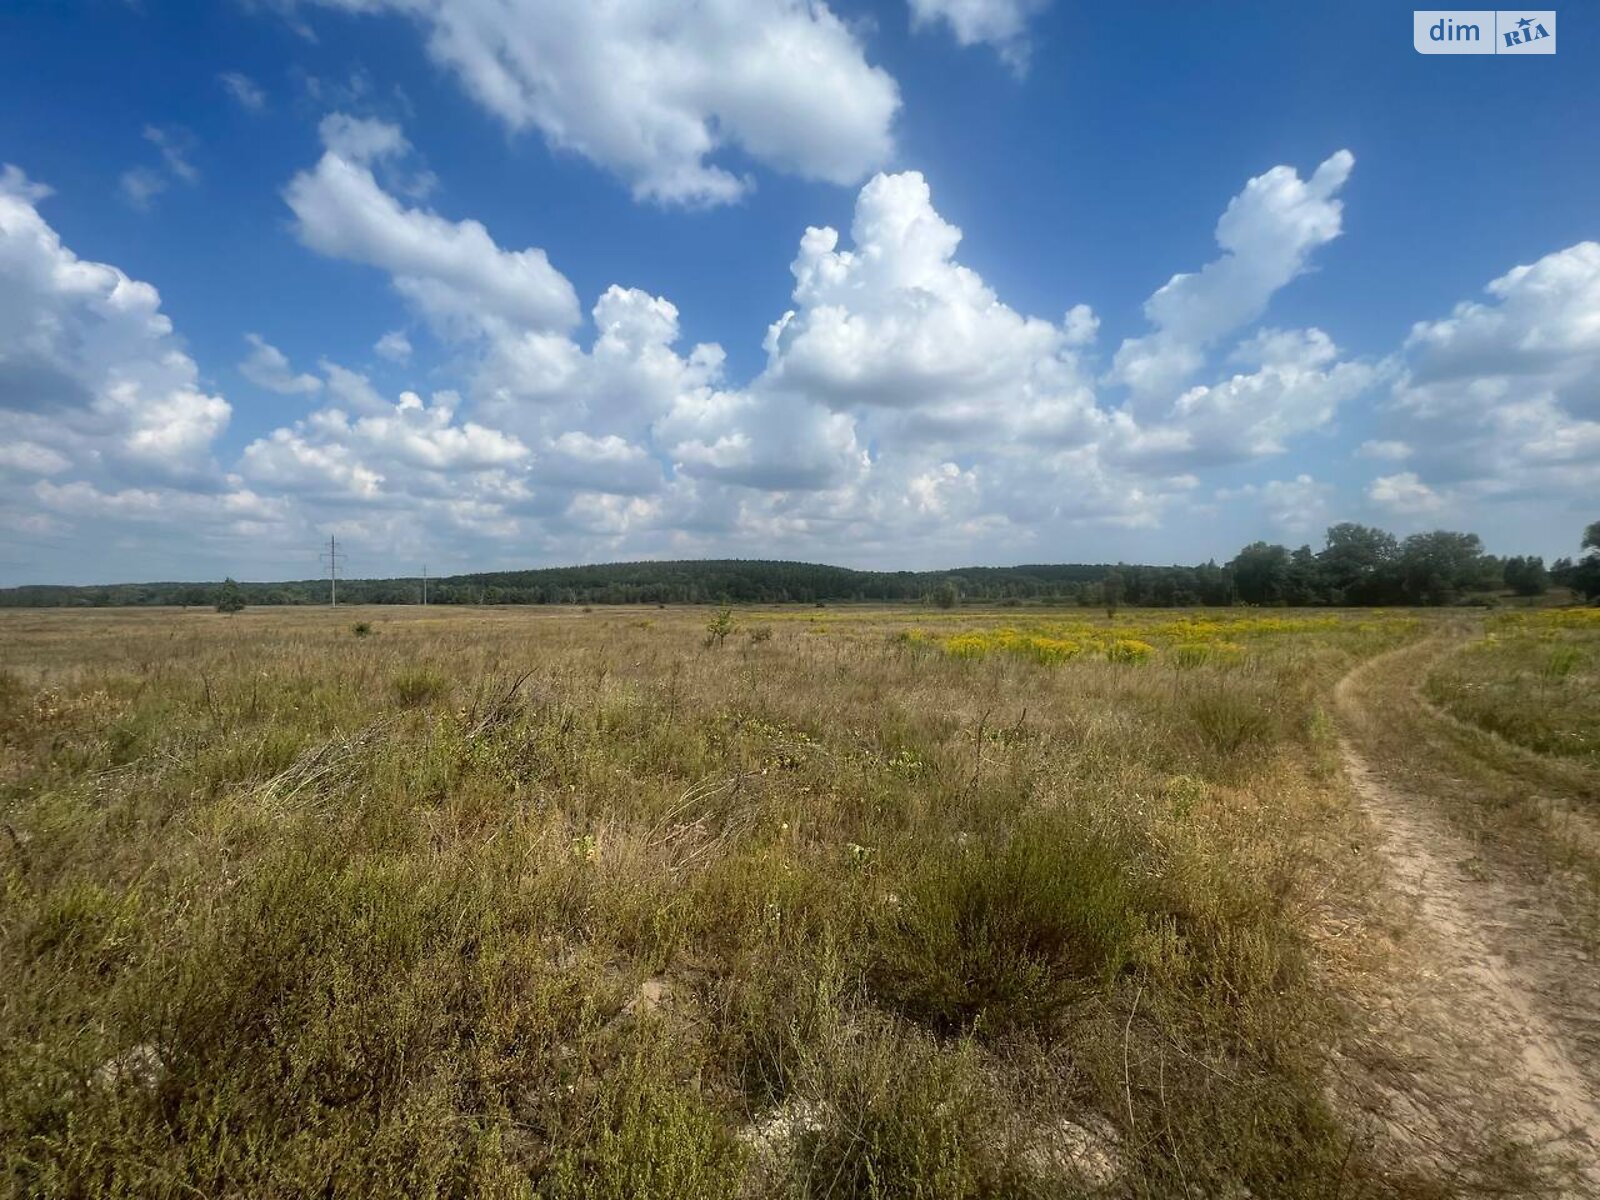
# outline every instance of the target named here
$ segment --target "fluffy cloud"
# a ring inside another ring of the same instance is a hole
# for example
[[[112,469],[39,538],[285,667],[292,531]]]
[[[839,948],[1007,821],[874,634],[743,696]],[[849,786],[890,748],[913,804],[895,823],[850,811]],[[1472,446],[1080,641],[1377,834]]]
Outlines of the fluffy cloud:
[[[913,26],[920,27],[940,22],[948,28],[961,46],[989,44],[997,50],[1004,61],[1019,73],[1026,70],[1029,54],[1027,27],[1029,20],[1047,7],[1050,0],[909,0]]]
[[[35,475],[46,475],[57,474],[69,468],[70,462],[62,453],[45,446],[25,440],[0,446],[0,469],[12,472]]]
[[[106,263],[83,260],[66,247],[38,210],[50,192],[8,165],[0,173],[0,524],[33,549],[42,537],[80,571],[87,562],[96,577],[111,569],[145,577],[179,570],[209,549],[228,562],[263,554],[297,525],[292,507],[284,498],[254,491],[214,462],[216,440],[231,418],[229,403],[200,386],[197,366],[182,348],[155,288]]]
[[[1463,301],[1445,318],[1415,324],[1401,351],[1402,365],[1384,415],[1392,433],[1411,449],[1408,474],[1391,478],[1479,498],[1526,495],[1576,498],[1600,493],[1600,243],[1583,242],[1511,270],[1486,285],[1487,300]],[[1383,480],[1385,496],[1395,491]],[[1413,494],[1408,485],[1397,494]]]
[[[1269,300],[1339,228],[1338,191],[1349,157],[1335,154],[1307,182],[1284,166],[1249,181],[1217,226],[1224,256],[1195,275],[1178,276],[1147,305],[1153,331],[1124,343],[1108,376],[1094,360],[1099,319],[1085,303],[1048,317],[1019,311],[959,257],[963,233],[937,211],[928,181],[915,171],[874,177],[860,191],[848,230],[806,229],[793,256],[791,305],[769,325],[761,369],[734,379],[720,345],[684,343],[679,311],[667,298],[620,285],[604,289],[581,318],[575,290],[538,249],[506,249],[478,222],[441,217],[408,194],[412,155],[401,129],[383,122],[336,116],[322,123],[323,156],[284,190],[301,241],[317,253],[382,270],[447,348],[456,391],[395,392],[326,357],[304,374],[259,336],[241,370],[263,387],[317,398],[315,411],[254,438],[226,468],[210,462],[227,404],[200,391],[194,365],[176,346],[152,288],[66,252],[36,213],[44,192],[13,171],[0,189],[0,410],[8,521],[89,522],[124,507],[126,520],[155,528],[162,506],[189,525],[287,547],[318,529],[406,555],[432,544],[431,563],[453,554],[462,564],[635,555],[733,553],[898,561],[1060,556],[1094,527],[1152,528],[1198,496],[1249,501],[1284,534],[1307,535],[1335,509],[1331,486],[1304,473],[1229,491],[1207,472],[1275,457],[1330,429],[1359,393],[1392,388],[1390,421],[1359,453],[1407,469],[1372,481],[1367,503],[1409,517],[1440,512],[1508,477],[1490,448],[1509,445],[1524,472],[1578,476],[1600,457],[1593,403],[1587,252],[1562,254],[1496,282],[1488,300],[1416,328],[1402,350],[1378,364],[1349,360],[1324,330],[1258,328]],[[373,351],[403,369],[412,338],[394,330]],[[1467,452],[1447,478],[1438,448]]]
[[[639,198],[671,203],[714,204],[738,199],[751,184],[714,158],[731,149],[781,171],[841,184],[852,184],[889,157],[899,90],[890,75],[867,63],[855,34],[820,0],[706,0],[696,4],[572,3],[568,0],[319,0],[323,5],[356,13],[396,12],[412,18],[425,30],[429,56],[453,73],[476,101],[514,130],[537,128],[554,148],[575,152],[625,178]]]
[[[1212,384],[1188,388],[1150,425],[1128,433],[1121,452],[1130,462],[1217,466],[1284,453],[1295,436],[1327,427],[1340,405],[1370,388],[1375,375],[1374,368],[1360,362],[1338,361],[1338,349],[1321,329],[1292,331],[1266,330],[1241,344],[1231,357],[1232,363],[1255,367]]]
[[[456,397],[451,393],[436,394],[431,405],[408,391],[395,403],[356,418],[337,408],[324,409],[288,428],[281,428],[245,447],[240,469],[245,478],[289,489],[319,493],[343,493],[366,500],[434,494],[452,490],[468,491],[473,475],[513,465],[528,457],[528,449],[514,437],[469,421],[459,424],[455,419]]]
[[[1411,370],[1407,385],[1413,407],[1432,400],[1450,403],[1448,385],[1487,376],[1519,378],[1562,391],[1592,413],[1600,413],[1600,387],[1592,371],[1600,352],[1600,243],[1583,242],[1529,264],[1516,267],[1485,286],[1491,302],[1461,302],[1447,319],[1416,324],[1405,344]],[[1421,391],[1431,386],[1442,390],[1431,394]]]
[[[385,402],[362,375],[323,361],[331,409],[256,442],[240,464],[245,477],[378,509],[400,503],[439,504],[447,493],[469,503],[478,524],[506,522],[555,540],[600,538],[615,551],[783,546],[826,555],[839,543],[904,551],[914,542],[1022,549],[1073,525],[1149,526],[1197,486],[1196,469],[1282,453],[1296,436],[1328,426],[1339,404],[1371,384],[1373,368],[1345,361],[1321,330],[1262,331],[1234,346],[1218,383],[1152,394],[1144,417],[1098,398],[1091,354],[1099,318],[1082,303],[1053,320],[1016,311],[957,256],[962,232],[938,213],[926,178],[915,172],[876,176],[860,190],[847,239],[829,227],[806,230],[792,264],[792,307],[768,328],[765,367],[748,381],[729,380],[719,345],[681,346],[679,312],[667,298],[613,285],[591,307],[592,337],[575,337],[571,315],[516,311],[480,280],[510,256],[480,225],[453,223],[402,203],[374,171],[403,162],[409,147],[395,126],[337,116],[323,123],[324,159],[286,191],[309,247],[382,268],[457,351],[478,428],[500,432],[520,450],[497,461],[454,462],[447,481],[416,456],[401,470],[389,432],[419,414]],[[1307,185],[1284,167],[1251,182],[1219,226],[1229,255],[1255,265],[1207,269],[1226,287],[1251,279],[1259,294],[1199,336],[1193,322],[1169,321],[1152,336],[1195,335],[1201,350],[1247,324],[1278,284],[1304,265],[1280,244],[1310,245],[1316,239],[1274,227],[1317,227],[1307,196],[1337,187],[1328,165]],[[432,305],[436,265],[468,226],[474,262],[490,265],[452,278],[450,302]],[[571,288],[541,256],[541,295],[571,296]],[[1294,506],[1287,482],[1263,494],[1284,513]]]
[[[59,485],[44,480],[34,486],[33,494],[44,508],[57,514],[94,520],[190,526],[197,521],[210,523],[220,519],[231,524],[236,532],[246,533],[268,526],[282,518],[287,508],[283,501],[241,488],[216,495],[153,487],[126,487],[112,492],[82,480]]]
[[[107,264],[82,260],[64,245],[35,207],[49,192],[9,165],[0,176],[0,370],[0,441],[32,445],[49,453],[30,455],[34,463],[93,460],[104,470],[142,476],[192,477],[209,469],[211,442],[229,420],[229,404],[201,389],[195,364],[180,348],[155,288]]]
[[[453,222],[427,210],[406,207],[378,183],[372,166],[395,160],[409,149],[401,131],[393,125],[335,114],[321,124],[325,153],[314,169],[295,176],[284,195],[296,217],[296,233],[305,245],[320,253],[377,267],[390,273],[395,287],[446,338],[526,328],[565,330],[577,322],[577,300],[569,281],[551,266],[543,249],[510,251],[499,248],[479,221]]]
[[[325,377],[328,394],[333,404],[346,410],[367,414],[380,414],[387,411],[389,404],[371,383],[367,375],[344,367],[327,359],[321,359],[318,364]]]
[[[1366,494],[1373,503],[1393,514],[1407,516],[1436,512],[1444,506],[1444,498],[1424,483],[1412,471],[1376,478],[1367,487]]]
[[[792,267],[796,307],[771,326],[766,341],[769,363],[762,382],[765,388],[820,400],[837,411],[860,411],[884,431],[937,444],[1021,434],[1056,442],[1080,441],[1093,432],[1094,397],[1077,364],[1074,350],[1093,334],[1093,314],[1081,305],[1059,323],[1022,315],[1001,302],[984,280],[953,257],[963,234],[934,210],[928,184],[919,172],[874,177],[859,195],[851,230],[854,249],[841,250],[836,230],[809,228]]]
[[[251,353],[238,364],[239,371],[247,380],[267,390],[283,395],[309,394],[321,391],[322,381],[310,374],[294,372],[288,359],[278,348],[267,342],[257,333],[247,333],[246,340],[252,347]]]
[[[1195,273],[1175,275],[1147,300],[1144,312],[1156,331],[1124,342],[1115,356],[1111,379],[1129,387],[1136,405],[1164,399],[1180,388],[1204,363],[1207,349],[1260,317],[1273,294],[1307,269],[1310,253],[1340,235],[1343,205],[1336,197],[1354,165],[1354,155],[1343,149],[1326,159],[1306,181],[1292,167],[1278,166],[1250,180],[1243,191],[1231,201],[1215,228],[1216,239],[1224,254]]]

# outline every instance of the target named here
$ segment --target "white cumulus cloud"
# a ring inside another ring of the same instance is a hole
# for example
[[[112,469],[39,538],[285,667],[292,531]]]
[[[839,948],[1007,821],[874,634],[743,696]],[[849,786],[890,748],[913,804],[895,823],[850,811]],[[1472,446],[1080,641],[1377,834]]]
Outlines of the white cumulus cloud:
[[[890,157],[899,90],[889,74],[867,62],[857,36],[820,0],[702,0],[694,4],[573,3],[568,0],[319,0],[323,5],[358,13],[394,12],[410,17],[423,29],[429,56],[456,76],[472,98],[513,130],[538,129],[553,147],[581,155],[624,178],[638,197],[666,203],[713,204],[737,200],[751,184],[726,164],[726,151],[736,151],[779,171],[841,184],[852,184]]]
[[[1600,243],[1582,242],[1506,272],[1486,285],[1487,300],[1462,301],[1447,317],[1415,324],[1400,353],[1401,368],[1384,415],[1391,434],[1411,448],[1409,477],[1476,497],[1527,495],[1574,499],[1600,494]]]
[[[1147,300],[1144,312],[1156,331],[1124,342],[1115,357],[1110,378],[1129,387],[1136,404],[1170,397],[1204,365],[1206,350],[1261,316],[1273,294],[1306,270],[1312,252],[1341,234],[1342,202],[1336,197],[1353,168],[1354,155],[1342,149],[1325,160],[1307,181],[1290,166],[1278,166],[1252,179],[1230,203],[1216,226],[1216,240],[1224,253],[1197,272],[1175,275]]]
[[[296,234],[308,247],[326,255],[378,267],[390,273],[396,289],[445,336],[460,336],[488,329],[523,328],[566,329],[577,322],[577,299],[569,281],[551,266],[543,249],[506,250],[496,245],[482,224],[474,220],[452,221],[424,209],[405,206],[379,184],[372,171],[373,164],[405,153],[408,144],[394,125],[335,114],[321,124],[325,152],[315,168],[294,177],[284,195],[296,217]]]
[[[49,193],[9,166],[0,177],[0,427],[0,441],[29,444],[74,461],[92,459],[103,468],[141,475],[191,476],[209,469],[211,443],[230,418],[229,404],[200,386],[196,365],[180,347],[155,287],[131,278],[112,265],[83,260],[66,247],[35,206]],[[55,458],[33,453],[35,463],[53,463]]]

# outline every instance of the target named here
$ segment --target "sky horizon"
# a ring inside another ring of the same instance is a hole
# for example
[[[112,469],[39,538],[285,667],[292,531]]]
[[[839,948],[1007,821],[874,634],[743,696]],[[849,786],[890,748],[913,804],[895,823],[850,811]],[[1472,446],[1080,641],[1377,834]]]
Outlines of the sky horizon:
[[[1062,562],[1221,563],[1253,540],[1320,547],[1325,527],[1347,519],[1405,534],[1439,528],[1478,532],[1490,553],[1571,556],[1600,509],[1600,176],[1596,22],[1586,9],[1561,10],[1555,55],[1418,55],[1410,9],[1387,3],[1091,10],[1065,0],[625,0],[574,7],[552,0],[21,0],[0,13],[0,585],[312,578],[331,534],[353,579],[455,574],[640,559],[769,558],[888,570]]]

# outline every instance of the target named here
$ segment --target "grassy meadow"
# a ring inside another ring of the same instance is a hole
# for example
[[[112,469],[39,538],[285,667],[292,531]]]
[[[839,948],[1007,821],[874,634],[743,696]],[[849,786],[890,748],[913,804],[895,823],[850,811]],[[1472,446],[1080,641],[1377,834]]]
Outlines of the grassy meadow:
[[[1322,938],[1329,902],[1363,870],[1326,707],[1332,683],[1363,658],[1421,639],[1434,619],[1396,612],[1206,613],[864,608],[713,609],[374,609],[0,612],[0,1190],[43,1196],[969,1197],[1437,1195],[1428,1184],[1375,1169],[1361,1124],[1329,1099],[1330,1054],[1342,1020]],[[1492,722],[1494,688],[1593,687],[1594,626],[1560,626],[1549,647],[1579,646],[1579,665],[1525,679],[1498,647],[1545,631],[1528,616],[1488,648],[1452,657],[1427,684],[1466,719]],[[1551,726],[1506,734],[1593,755]]]
[[[1481,635],[1461,654],[1453,655],[1428,675],[1424,694],[1451,714],[1526,749],[1600,769],[1600,607],[1507,612],[1489,618]]]

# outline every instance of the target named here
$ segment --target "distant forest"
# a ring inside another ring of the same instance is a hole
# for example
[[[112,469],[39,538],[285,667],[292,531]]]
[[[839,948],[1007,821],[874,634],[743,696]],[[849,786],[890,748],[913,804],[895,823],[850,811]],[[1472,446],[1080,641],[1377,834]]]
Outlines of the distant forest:
[[[915,572],[864,571],[800,562],[753,560],[647,561],[446,576],[427,581],[428,603],[462,605],[918,602],[950,607],[960,603],[1153,606],[1160,607],[1252,605],[1440,605],[1467,602],[1503,591],[1537,597],[1557,585],[1600,599],[1600,527],[1599,521],[1584,532],[1582,559],[1500,558],[1485,553],[1476,534],[1439,531],[1398,538],[1380,529],[1348,523],[1331,526],[1321,551],[1255,542],[1222,565],[1041,564]],[[329,580],[325,578],[282,582],[163,582],[89,586],[34,585],[0,590],[0,607],[210,606],[317,605],[329,602]],[[416,578],[339,580],[339,601],[354,604],[416,604],[422,601],[422,582]]]

